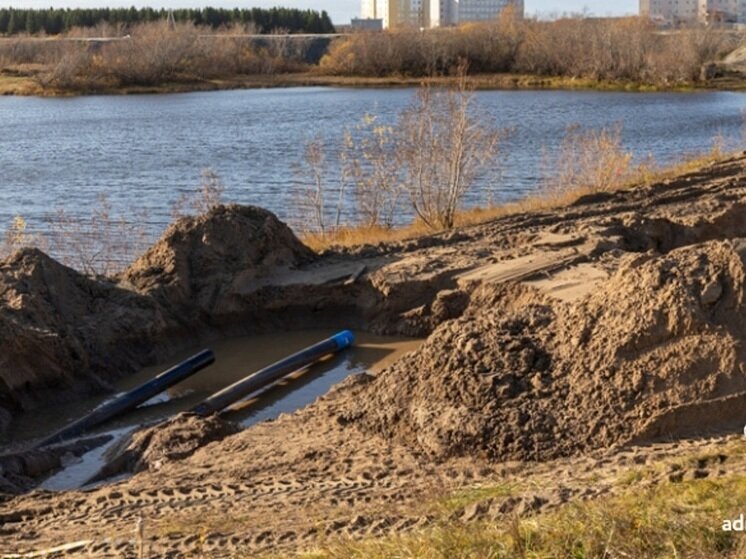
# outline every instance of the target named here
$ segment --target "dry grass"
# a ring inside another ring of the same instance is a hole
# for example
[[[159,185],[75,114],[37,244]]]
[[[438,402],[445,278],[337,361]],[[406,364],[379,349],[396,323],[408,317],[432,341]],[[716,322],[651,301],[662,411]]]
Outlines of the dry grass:
[[[7,95],[22,95],[29,96],[42,94],[44,90],[33,78],[25,75],[14,75],[0,74],[0,96]]]
[[[37,235],[29,231],[27,222],[22,216],[16,215],[6,229],[0,240],[0,257],[5,257],[18,250],[29,247],[40,247],[44,246],[44,240]]]
[[[307,559],[363,558],[368,559],[400,558],[435,559],[529,559],[603,559],[628,557],[638,559],[688,558],[693,559],[738,559],[746,552],[746,542],[742,535],[721,531],[722,519],[738,517],[746,498],[746,478],[734,476],[714,481],[700,480],[627,492],[623,495],[587,503],[579,502],[566,505],[556,512],[498,524],[480,522],[466,525],[447,521],[421,532],[378,539],[330,543],[321,549],[301,556]]]
[[[742,559],[746,552],[746,534],[722,531],[723,521],[739,518],[746,500],[746,478],[738,473],[743,466],[746,443],[736,439],[717,450],[694,451],[641,465],[579,475],[575,481],[594,485],[594,475],[615,486],[614,493],[591,500],[576,499],[549,511],[518,517],[507,517],[498,522],[476,521],[467,523],[454,519],[453,512],[492,498],[506,498],[556,486],[557,481],[550,478],[551,470],[516,478],[515,482],[462,489],[424,503],[435,519],[428,527],[412,532],[357,539],[342,535],[320,541],[313,550],[294,554],[260,554],[266,559],[292,556],[304,559],[699,559]],[[715,478],[674,481],[667,475],[678,465],[681,471],[695,471],[704,460],[717,464],[721,455],[726,455],[731,473]],[[235,559],[258,556],[254,554],[236,554]]]
[[[401,227],[389,228],[378,226],[355,226],[341,227],[324,235],[312,232],[301,234],[301,241],[316,252],[322,252],[333,247],[351,247],[401,241],[419,237],[432,233],[432,231],[423,224],[417,223]]]

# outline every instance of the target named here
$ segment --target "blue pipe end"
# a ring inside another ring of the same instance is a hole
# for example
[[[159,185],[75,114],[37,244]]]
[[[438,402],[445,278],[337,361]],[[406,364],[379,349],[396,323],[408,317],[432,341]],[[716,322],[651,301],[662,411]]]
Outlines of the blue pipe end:
[[[349,330],[345,330],[336,334],[331,338],[336,344],[339,350],[344,349],[351,346],[355,342],[355,337],[353,332]]]

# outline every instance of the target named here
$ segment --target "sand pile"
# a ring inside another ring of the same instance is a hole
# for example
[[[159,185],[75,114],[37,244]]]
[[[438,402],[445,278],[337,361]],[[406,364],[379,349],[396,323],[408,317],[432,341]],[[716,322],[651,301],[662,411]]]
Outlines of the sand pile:
[[[200,216],[182,218],[169,227],[161,239],[126,271],[124,278],[140,292],[152,296],[165,306],[183,315],[185,309],[196,307],[204,312],[212,313],[217,312],[222,298],[229,294],[231,288],[261,277],[279,268],[290,267],[313,260],[313,253],[299,241],[290,229],[269,211],[251,206],[230,205],[218,207]]]
[[[483,286],[474,293],[464,316],[440,325],[422,347],[350,394],[336,413],[339,423],[351,424],[422,450],[435,459],[476,453],[494,459],[547,459],[622,443],[646,432],[651,418],[672,409],[694,409],[697,405],[746,390],[744,343],[746,339],[746,243],[714,241],[671,251],[665,255],[624,255],[619,271],[592,295],[576,303],[559,302],[528,287],[513,284]],[[704,430],[742,419],[721,414],[694,425]],[[677,435],[678,423],[671,421],[665,436]]]

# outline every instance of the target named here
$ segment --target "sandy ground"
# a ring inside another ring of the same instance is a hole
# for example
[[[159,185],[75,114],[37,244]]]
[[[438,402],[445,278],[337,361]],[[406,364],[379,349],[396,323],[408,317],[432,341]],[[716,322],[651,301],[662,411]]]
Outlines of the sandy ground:
[[[225,556],[273,551],[285,554],[312,548],[327,538],[397,533],[427,525],[441,513],[434,504],[452,491],[508,482],[522,488],[508,497],[494,497],[451,514],[464,521],[541,511],[575,499],[591,499],[617,491],[619,478],[653,463],[667,481],[744,473],[746,465],[735,434],[742,430],[746,384],[743,314],[746,298],[746,174],[746,155],[659,184],[612,193],[593,194],[557,211],[522,214],[440,235],[389,245],[330,253],[311,261],[295,247],[301,261],[260,277],[239,274],[230,280],[230,298],[206,298],[236,314],[260,290],[274,285],[289,302],[301,295],[321,309],[353,308],[368,328],[391,333],[430,334],[424,345],[375,375],[354,376],[308,408],[235,434],[186,416],[134,441],[127,466],[139,472],[126,480],[83,491],[56,493],[37,491],[5,498],[0,505],[0,551],[8,555],[75,543],[69,557],[136,557],[135,527],[140,523],[150,557]],[[130,277],[139,295],[153,290],[171,305],[178,282],[152,282],[158,251]],[[332,304],[323,288],[353,274],[364,264],[366,272]]]

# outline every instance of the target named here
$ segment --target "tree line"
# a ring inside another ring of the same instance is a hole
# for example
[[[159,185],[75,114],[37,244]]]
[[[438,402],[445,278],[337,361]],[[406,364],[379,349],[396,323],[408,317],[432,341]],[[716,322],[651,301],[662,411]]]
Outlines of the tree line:
[[[167,9],[140,8],[116,8],[86,9],[24,9],[4,8],[0,9],[0,34],[13,35],[22,33],[56,35],[66,33],[75,28],[91,28],[103,23],[128,27],[142,23],[147,23],[166,19],[170,13]],[[207,26],[214,29],[231,25],[252,25],[261,33],[268,33],[280,29],[293,33],[333,33],[335,29],[329,16],[326,11],[305,10],[284,8],[223,9],[207,7],[200,9],[180,9],[172,10],[174,21],[182,23],[192,23],[198,26]]]

